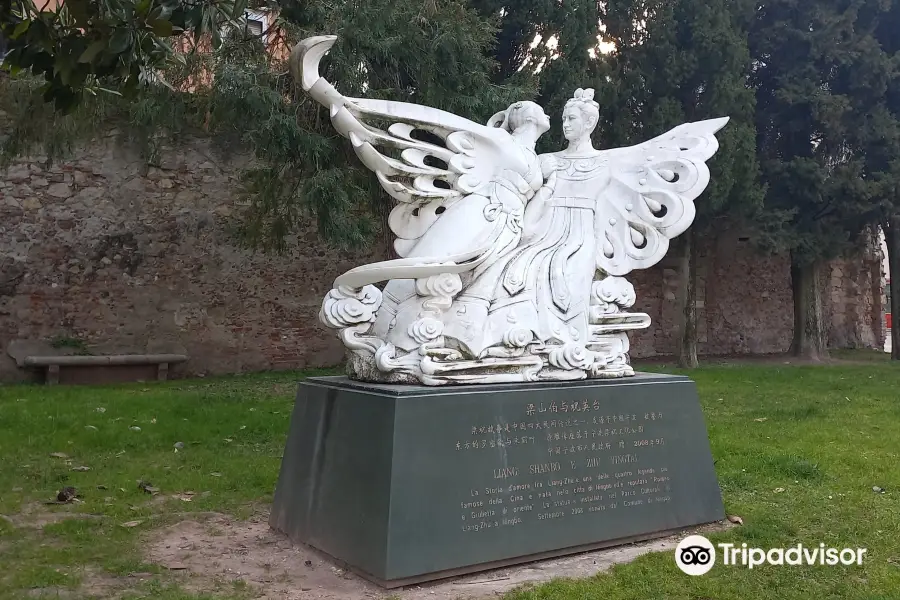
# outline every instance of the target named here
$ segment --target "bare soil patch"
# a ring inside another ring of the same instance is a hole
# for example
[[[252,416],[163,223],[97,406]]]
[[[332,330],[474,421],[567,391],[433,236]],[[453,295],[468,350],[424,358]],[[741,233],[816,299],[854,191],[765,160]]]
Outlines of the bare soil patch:
[[[186,520],[156,532],[146,546],[148,561],[168,568],[183,586],[198,591],[211,590],[225,583],[244,582],[257,592],[260,600],[360,600],[394,598],[405,600],[445,600],[493,598],[522,585],[541,583],[560,577],[589,577],[616,564],[627,562],[651,551],[671,551],[687,533],[647,542],[511,567],[399,590],[385,590],[337,566],[325,556],[308,548],[295,546],[286,538],[269,527],[266,515],[259,515],[247,521],[236,521],[223,514],[208,513],[200,520]],[[726,528],[729,524],[712,524],[693,531],[711,531]]]

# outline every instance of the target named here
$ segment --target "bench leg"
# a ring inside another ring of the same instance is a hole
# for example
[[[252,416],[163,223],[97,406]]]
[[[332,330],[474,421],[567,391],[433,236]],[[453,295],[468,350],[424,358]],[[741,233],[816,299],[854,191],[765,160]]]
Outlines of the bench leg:
[[[60,369],[59,365],[49,365],[47,372],[47,384],[52,385],[59,384],[59,377]]]
[[[158,366],[157,381],[166,381],[167,379],[169,368],[169,363],[160,363]]]

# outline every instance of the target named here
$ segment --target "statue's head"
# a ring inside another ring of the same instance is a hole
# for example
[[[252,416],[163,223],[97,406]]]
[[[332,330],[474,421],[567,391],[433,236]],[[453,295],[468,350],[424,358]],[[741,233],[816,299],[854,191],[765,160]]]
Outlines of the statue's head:
[[[563,113],[562,125],[565,138],[571,142],[575,142],[591,135],[598,124],[599,118],[599,104],[593,100],[594,94],[594,89],[579,89],[575,92],[574,97],[567,101]]]
[[[534,124],[539,134],[546,132],[550,127],[550,121],[548,117],[541,106],[531,101],[520,101],[511,105],[505,110],[493,116],[488,124],[495,127],[501,127],[511,133],[524,126],[530,123]]]

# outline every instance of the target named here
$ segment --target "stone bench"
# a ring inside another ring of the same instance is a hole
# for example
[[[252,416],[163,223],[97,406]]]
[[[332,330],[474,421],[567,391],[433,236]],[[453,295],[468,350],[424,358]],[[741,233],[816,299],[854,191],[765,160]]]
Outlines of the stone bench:
[[[169,365],[184,362],[189,358],[185,355],[171,354],[136,354],[132,355],[84,356],[26,356],[23,361],[23,366],[27,368],[46,368],[46,384],[73,383],[97,383],[111,379],[124,380],[112,375],[111,368],[119,367],[117,375],[125,376],[125,380],[141,379],[140,375],[147,373],[147,368],[155,369],[155,380],[164,382],[168,377]],[[88,371],[81,374],[87,377],[81,376],[74,370],[84,370]]]
[[[13,340],[8,347],[8,353],[20,369],[36,370],[44,373],[44,379],[47,384],[58,384],[63,383],[84,384],[156,380],[163,381],[168,379],[170,366],[187,361],[188,356],[177,351],[168,353],[162,352],[137,354],[103,353],[97,349],[94,354],[73,354],[55,347],[45,341],[29,340]]]

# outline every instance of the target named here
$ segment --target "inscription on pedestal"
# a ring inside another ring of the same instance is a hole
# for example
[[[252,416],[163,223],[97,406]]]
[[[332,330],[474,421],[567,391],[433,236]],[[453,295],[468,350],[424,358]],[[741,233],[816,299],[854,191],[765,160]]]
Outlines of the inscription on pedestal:
[[[301,386],[273,511],[273,526],[344,561],[383,584],[399,581],[426,580],[449,574],[625,542],[725,518],[694,382],[680,377],[642,375],[625,381],[600,381],[559,384],[468,386],[437,388],[351,383],[324,378]]]
[[[594,513],[671,502],[672,479],[664,452],[666,442],[663,412],[606,414],[597,400],[571,403],[528,404],[522,421],[497,425],[473,425],[467,435],[455,444],[455,450],[468,453],[490,450],[493,457],[497,449],[536,445],[540,439],[547,448],[547,461],[521,466],[494,467],[491,474],[496,483],[479,489],[471,488],[460,501],[462,532],[485,532],[493,528],[528,527],[542,521],[590,516]]]

